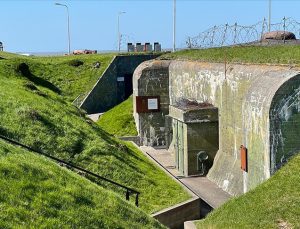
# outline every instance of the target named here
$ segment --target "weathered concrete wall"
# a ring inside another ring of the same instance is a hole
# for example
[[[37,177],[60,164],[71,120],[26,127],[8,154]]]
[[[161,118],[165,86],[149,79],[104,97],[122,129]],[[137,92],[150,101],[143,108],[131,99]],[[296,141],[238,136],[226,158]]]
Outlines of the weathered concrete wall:
[[[135,122],[137,126],[137,129],[141,138],[141,144],[148,146],[162,146],[167,145],[167,140],[165,134],[167,130],[165,117],[169,112],[169,61],[160,61],[155,60],[149,61],[143,63],[135,70],[133,80],[133,94],[134,114]],[[136,113],[136,96],[160,96],[160,112],[142,113]]]
[[[195,198],[163,210],[159,212],[152,215],[152,217],[156,219],[161,223],[169,228],[174,229],[183,229],[184,227],[184,222],[187,221],[200,219],[200,200],[197,196]]]
[[[99,79],[93,88],[84,100],[80,106],[82,109],[86,110],[88,114],[101,113],[106,111],[120,103],[129,97],[127,92],[128,88],[132,86],[132,76],[134,71],[140,63],[157,57],[160,55],[148,55],[136,55],[120,56],[116,56],[103,74]],[[120,81],[120,77],[124,77],[124,81]]]
[[[285,82],[294,77],[298,78],[298,71],[290,70],[284,67],[244,65],[235,65],[227,66],[226,71],[224,64],[212,64],[196,62],[187,62],[175,61],[170,64],[170,105],[176,104],[182,98],[210,103],[219,108],[219,150],[216,156],[213,167],[207,176],[225,190],[232,194],[241,194],[256,186],[270,176],[271,170],[271,163],[272,145],[269,140],[274,134],[275,124],[270,129],[270,107],[274,96],[276,92]],[[240,161],[239,148],[241,144],[248,148],[248,173],[244,172],[240,169]],[[290,94],[297,94],[297,90],[288,86],[285,90],[284,100],[287,101]],[[275,102],[281,99],[279,95]],[[299,87],[299,81],[295,87]]]

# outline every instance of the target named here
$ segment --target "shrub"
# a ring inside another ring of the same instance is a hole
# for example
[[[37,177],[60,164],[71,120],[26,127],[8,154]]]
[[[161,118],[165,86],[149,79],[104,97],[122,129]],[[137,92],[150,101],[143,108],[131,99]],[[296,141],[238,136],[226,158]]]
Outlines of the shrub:
[[[84,62],[80,60],[76,59],[69,61],[69,66],[78,67],[84,64]]]

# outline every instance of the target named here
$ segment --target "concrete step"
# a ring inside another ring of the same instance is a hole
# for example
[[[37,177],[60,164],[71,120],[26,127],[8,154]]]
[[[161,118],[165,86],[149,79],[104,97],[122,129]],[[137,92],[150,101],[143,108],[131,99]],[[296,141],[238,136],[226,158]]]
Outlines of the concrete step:
[[[184,229],[197,229],[196,225],[195,225],[194,221],[186,221],[184,224]]]

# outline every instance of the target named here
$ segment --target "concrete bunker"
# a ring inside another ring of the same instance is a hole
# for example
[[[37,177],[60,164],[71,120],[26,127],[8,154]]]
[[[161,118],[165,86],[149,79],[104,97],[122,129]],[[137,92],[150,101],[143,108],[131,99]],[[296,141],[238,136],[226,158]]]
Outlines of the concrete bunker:
[[[196,171],[197,154],[203,151],[207,153],[212,163],[212,167],[208,170],[207,177],[225,191],[233,195],[239,195],[255,187],[267,179],[300,149],[300,142],[296,140],[300,132],[300,95],[299,70],[281,66],[249,65],[236,64],[208,63],[185,61],[174,61],[156,60],[142,63],[135,72],[133,77],[134,109],[136,109],[136,96],[159,96],[160,110],[153,112],[149,109],[144,114],[134,111],[134,115],[139,134],[144,145],[167,147],[177,161],[178,168],[184,176],[201,175],[200,170]],[[193,110],[188,110],[180,106],[180,101],[196,101],[197,105],[206,104],[213,104],[213,106],[204,108],[199,107]],[[157,135],[161,138],[165,144],[157,144]],[[205,120],[204,116],[210,117]]]

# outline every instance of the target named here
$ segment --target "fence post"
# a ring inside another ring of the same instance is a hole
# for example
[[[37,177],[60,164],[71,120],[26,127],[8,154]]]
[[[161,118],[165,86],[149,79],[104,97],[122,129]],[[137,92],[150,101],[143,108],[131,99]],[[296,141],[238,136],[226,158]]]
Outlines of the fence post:
[[[262,24],[262,28],[260,40],[262,44],[262,38],[265,31],[265,28],[266,18],[264,18]]]
[[[286,17],[284,17],[283,19],[283,23],[284,37],[284,45],[286,42]]]
[[[237,23],[235,23],[234,26],[234,44],[236,44],[237,32]]]
[[[222,46],[223,46],[226,38],[226,35],[228,27],[228,23],[226,23],[224,32],[223,39],[221,45]]]
[[[188,41],[187,42],[189,50],[190,49],[192,48],[191,39],[192,38],[188,37]]]

